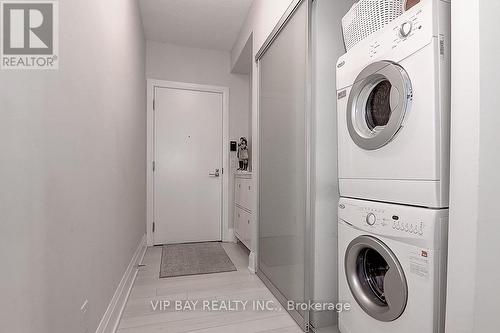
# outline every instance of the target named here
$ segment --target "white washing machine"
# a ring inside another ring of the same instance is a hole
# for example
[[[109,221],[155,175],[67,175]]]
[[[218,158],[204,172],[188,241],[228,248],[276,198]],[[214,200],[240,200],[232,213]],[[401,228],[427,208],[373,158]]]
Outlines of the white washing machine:
[[[444,332],[448,215],[448,209],[434,209],[341,198],[339,204],[339,301],[349,303],[352,309],[339,313],[339,328],[342,333],[359,333],[363,332],[378,333],[440,333]]]
[[[450,2],[437,0],[422,0],[388,25],[361,42],[340,58],[337,64],[338,136],[339,182],[341,196],[437,208],[448,207],[449,161],[450,73]]]

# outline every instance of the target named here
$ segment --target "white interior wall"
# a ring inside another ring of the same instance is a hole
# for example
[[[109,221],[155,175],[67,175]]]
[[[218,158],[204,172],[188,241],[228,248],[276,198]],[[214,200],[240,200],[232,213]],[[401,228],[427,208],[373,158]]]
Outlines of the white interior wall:
[[[265,0],[254,0],[233,48],[231,52],[231,68],[234,68],[240,57],[250,36],[253,38],[252,52],[251,91],[251,111],[252,149],[252,166],[254,195],[255,211],[258,212],[258,203],[257,199],[258,191],[258,130],[258,70],[255,60],[255,56],[286,10],[294,0],[275,0],[271,1]],[[252,233],[251,258],[256,258],[256,254],[258,243],[258,237],[257,224],[254,220]],[[251,259],[250,266],[256,262]],[[250,269],[256,269],[254,264]],[[257,214],[253,214],[255,220]]]
[[[230,140],[238,140],[242,136],[248,137],[248,116],[250,112],[249,92],[250,80],[248,75],[231,73],[230,54],[223,51],[193,48],[167,43],[162,43],[147,41],[146,61],[146,78],[153,79],[211,85],[224,86],[229,88],[229,130]],[[230,199],[229,226],[233,227],[234,178],[229,176]],[[235,152],[223,152],[230,155],[231,172],[237,168],[238,164]]]
[[[337,159],[336,65],[338,57],[345,53],[341,25],[341,19],[356,0],[333,1],[329,0],[315,0],[313,8],[313,104],[315,123],[315,178],[314,253],[313,299],[319,302],[337,302],[338,298],[337,283],[337,262],[338,255],[337,244],[337,210],[339,197]],[[312,324],[316,327],[331,325],[337,322],[337,314],[331,310],[321,313],[314,313],[311,317]]]
[[[232,63],[231,72],[234,73],[245,74],[249,76],[248,95],[249,96],[248,101],[248,132],[247,140],[248,138],[249,161],[249,169],[251,172],[252,168],[252,111],[251,113],[252,105],[252,98],[251,100],[252,92],[252,63],[254,62],[252,54],[253,54],[253,34],[250,34],[243,48],[234,63]]]
[[[499,199],[500,177],[500,156],[497,152],[500,139],[499,130],[500,126],[498,82],[500,75],[500,66],[498,62],[499,47],[497,33],[499,26],[497,15],[500,10],[500,3],[496,1],[453,1],[452,6],[452,105],[450,218],[446,331],[450,333],[491,332],[497,331],[500,326],[500,318],[498,314],[498,297],[500,288],[495,278],[500,275],[500,270],[495,261],[496,256],[500,251],[500,228],[497,211]]]
[[[231,67],[233,68],[237,62],[241,53],[244,49],[250,35],[253,33],[253,55],[254,57],[271,32],[293,0],[254,0],[236,41],[231,52]],[[254,68],[256,63],[252,61]]]
[[[243,48],[238,55],[238,58],[233,61],[232,66],[231,72],[236,73],[245,74],[249,74],[251,73],[253,58],[252,60],[253,44],[253,34],[250,34]]]
[[[251,172],[253,169],[253,141],[252,118],[252,93],[253,95],[252,88],[253,75],[252,70],[252,65],[250,62],[249,75],[249,79],[248,94],[249,98],[248,99],[248,108],[249,106],[248,113],[248,125],[249,155],[249,168]],[[253,59],[252,55],[250,54],[250,58]],[[250,38],[254,39],[253,38],[252,35]]]
[[[73,0],[60,3],[60,69],[56,71],[23,70],[17,71],[0,71],[0,207],[0,260],[2,267],[0,278],[0,320],[2,332],[31,333],[84,332],[85,321],[80,312],[81,305],[88,299],[88,332],[94,332],[140,241],[145,233],[146,203],[145,159],[146,117],[145,44],[139,11],[135,0]]]

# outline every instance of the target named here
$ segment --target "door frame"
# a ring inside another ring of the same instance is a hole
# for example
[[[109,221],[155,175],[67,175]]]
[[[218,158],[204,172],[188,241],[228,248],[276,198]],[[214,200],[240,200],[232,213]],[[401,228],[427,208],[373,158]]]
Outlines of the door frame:
[[[153,225],[154,219],[154,179],[153,164],[155,156],[154,148],[155,144],[154,110],[155,88],[164,88],[188,90],[217,93],[221,93],[223,98],[222,123],[222,186],[221,239],[225,242],[234,242],[234,230],[229,228],[229,158],[228,154],[229,148],[229,88],[221,86],[204,85],[189,83],[151,79],[147,79],[147,159],[146,163],[147,177],[147,220],[146,224],[147,234],[147,246],[155,246],[154,239]]]

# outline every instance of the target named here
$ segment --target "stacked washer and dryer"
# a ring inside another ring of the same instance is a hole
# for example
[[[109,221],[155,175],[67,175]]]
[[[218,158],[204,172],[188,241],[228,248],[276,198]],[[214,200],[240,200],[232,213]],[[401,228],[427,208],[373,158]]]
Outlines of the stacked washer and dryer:
[[[352,309],[339,314],[339,330],[344,333],[390,333],[436,333],[444,331],[448,219],[450,83],[450,2],[441,0],[422,0],[391,23],[351,48],[337,63],[338,136],[339,184],[341,198],[339,204],[339,301],[350,303]]]

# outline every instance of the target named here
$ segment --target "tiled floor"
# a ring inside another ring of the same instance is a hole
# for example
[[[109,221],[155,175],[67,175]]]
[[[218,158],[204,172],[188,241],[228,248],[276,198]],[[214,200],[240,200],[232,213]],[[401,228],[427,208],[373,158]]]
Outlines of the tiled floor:
[[[300,333],[300,329],[284,309],[280,307],[277,301],[256,275],[250,273],[247,268],[248,264],[248,252],[240,245],[226,242],[223,246],[238,270],[231,272],[159,279],[159,271],[161,256],[161,247],[153,247],[148,249],[143,262],[146,266],[141,268],[133,288],[118,329],[118,333],[201,332],[231,332],[244,333],[249,332]],[[212,305],[212,311],[203,308],[203,302],[212,300],[225,301],[216,305],[236,305],[227,301],[249,301],[243,310],[240,302],[239,310],[216,311]],[[194,311],[180,311],[175,309],[175,300],[182,301],[179,305],[186,305],[186,300],[199,301]],[[272,311],[262,310],[255,310],[253,301],[271,300],[276,309]],[[171,301],[170,305],[166,310],[152,309],[157,301]]]

